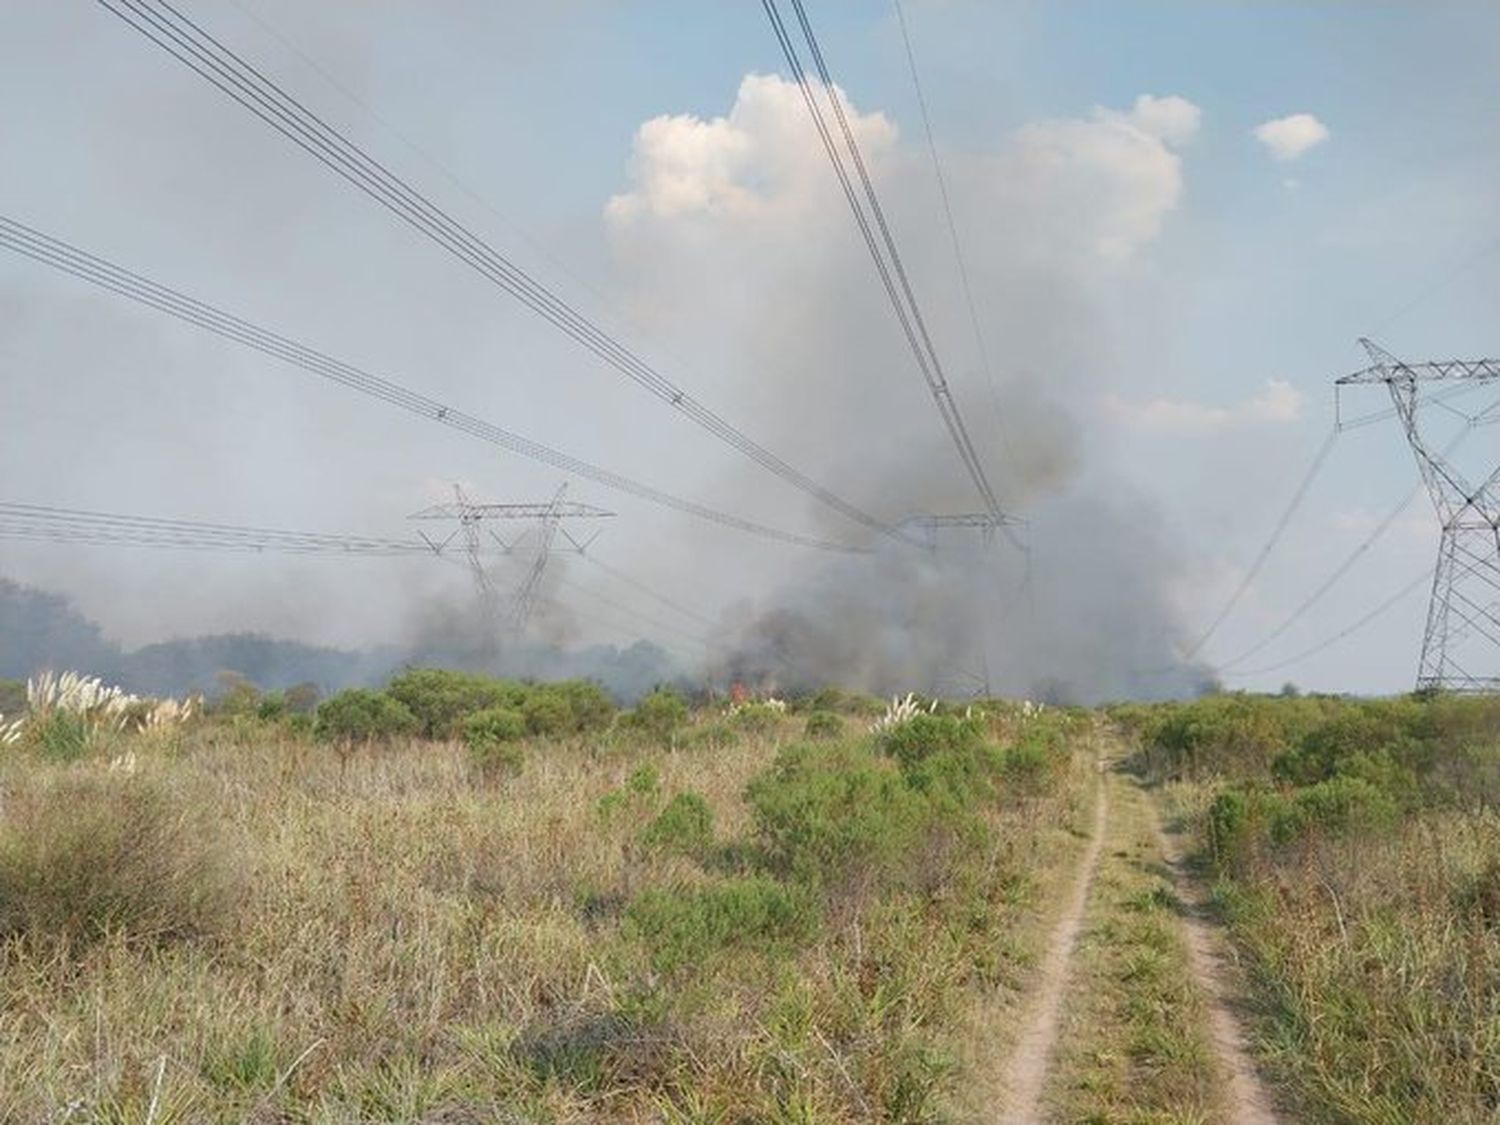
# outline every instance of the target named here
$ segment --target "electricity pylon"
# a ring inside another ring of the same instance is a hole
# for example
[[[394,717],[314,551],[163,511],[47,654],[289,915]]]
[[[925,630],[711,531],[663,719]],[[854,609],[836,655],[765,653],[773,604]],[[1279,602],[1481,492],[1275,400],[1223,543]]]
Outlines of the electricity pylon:
[[[584,553],[598,533],[580,542],[562,526],[563,519],[592,519],[613,517],[615,513],[592,505],[564,500],[566,482],[549,501],[517,503],[480,503],[471,501],[457,484],[454,503],[434,505],[412,514],[410,520],[454,520],[458,525],[446,538],[436,541],[418,532],[434,553],[440,555],[460,536],[476,589],[484,621],[498,628],[501,622],[500,596],[483,559],[485,549],[480,526],[489,521],[536,521],[539,529],[538,547],[528,563],[524,577],[512,596],[505,623],[516,636],[523,632],[538,599],[543,576],[557,536],[562,535],[577,553]],[[506,541],[492,528],[483,528],[503,554],[513,554],[520,541]]]
[[[1494,383],[1500,380],[1500,359],[1403,362],[1367,339],[1359,340],[1371,359],[1371,367],[1336,380],[1336,386],[1383,383],[1387,388],[1443,527],[1417,677],[1417,689],[1465,692],[1500,691],[1500,468],[1486,469],[1487,475],[1476,486],[1459,471],[1449,456],[1453,447],[1437,452],[1428,445],[1418,421],[1422,384]],[[1473,416],[1459,414],[1468,429],[1500,421],[1493,406]]]
[[[1030,552],[1028,546],[1015,532],[1014,528],[1026,526],[1026,520],[997,510],[977,512],[925,514],[905,519],[899,526],[903,532],[915,532],[919,543],[934,555],[940,550],[940,532],[969,529],[979,530],[982,547],[987,550],[993,545],[996,533],[1000,530],[1023,557],[1022,595],[1030,602]],[[949,659],[934,669],[931,691],[934,695],[952,694],[990,698],[993,694],[987,634],[982,628],[979,639],[978,668],[961,664],[956,656],[950,655]]]

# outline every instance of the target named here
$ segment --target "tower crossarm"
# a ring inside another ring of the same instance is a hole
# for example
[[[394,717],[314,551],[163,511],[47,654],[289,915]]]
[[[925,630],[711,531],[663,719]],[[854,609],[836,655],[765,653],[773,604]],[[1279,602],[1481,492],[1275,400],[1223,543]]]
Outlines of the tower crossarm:
[[[1367,338],[1359,340],[1372,362],[1369,367],[1336,380],[1336,387],[1381,384],[1388,388],[1424,482],[1445,525],[1472,512],[1493,525],[1497,517],[1497,477],[1493,475],[1476,487],[1451,462],[1444,451],[1435,451],[1427,445],[1419,424],[1419,384],[1467,382],[1482,383],[1500,382],[1500,359],[1422,361],[1414,363],[1404,362]]]

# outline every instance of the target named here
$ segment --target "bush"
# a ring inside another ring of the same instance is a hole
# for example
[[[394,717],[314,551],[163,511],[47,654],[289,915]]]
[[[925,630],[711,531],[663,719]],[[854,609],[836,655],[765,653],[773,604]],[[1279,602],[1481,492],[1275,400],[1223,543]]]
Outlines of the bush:
[[[616,709],[615,704],[603,687],[594,682],[585,680],[568,680],[549,686],[547,690],[556,693],[566,701],[571,713],[572,730],[578,734],[607,729],[614,720]]]
[[[736,728],[749,734],[764,734],[776,729],[783,715],[782,708],[763,702],[752,702],[741,705],[731,713],[730,721]]]
[[[911,772],[927,758],[944,753],[970,754],[983,743],[983,729],[977,721],[963,719],[956,716],[924,713],[898,724],[882,734],[879,739],[880,748],[899,763],[904,771]]]
[[[492,708],[470,715],[464,725],[463,738],[472,762],[485,774],[506,775],[519,774],[524,767],[525,754],[515,743],[525,736],[527,729],[526,720],[520,712],[509,708]]]
[[[100,743],[104,736],[99,727],[90,724],[84,716],[59,710],[40,720],[33,720],[25,729],[26,742],[47,760],[63,763],[76,761],[86,756]]]
[[[1339,777],[1298,790],[1273,810],[1270,820],[1270,836],[1275,843],[1285,845],[1314,834],[1342,835],[1385,828],[1394,822],[1397,809],[1392,798],[1365,779],[1356,777]]]
[[[831,711],[822,710],[811,713],[806,721],[804,730],[805,736],[811,739],[836,739],[843,735],[845,728],[844,719]]]
[[[314,727],[314,736],[322,741],[367,743],[388,740],[417,733],[421,725],[407,707],[389,695],[364,689],[348,689],[331,697],[318,707]]]
[[[632,808],[638,810],[655,805],[661,790],[659,773],[656,768],[648,763],[637,766],[630,774],[620,788],[605,793],[599,800],[598,807],[600,814],[607,819],[624,810]]]
[[[626,911],[626,935],[646,945],[658,970],[670,972],[689,965],[702,965],[715,955],[732,950],[754,950],[771,954],[788,954],[816,932],[817,918],[814,904],[805,892],[764,877],[750,877],[710,886],[688,889],[650,889],[641,893]]]
[[[70,774],[34,781],[7,794],[6,815],[0,822],[0,936],[24,934],[86,944],[111,933],[136,941],[158,943],[202,934],[220,924],[233,902],[232,883],[212,841],[220,837],[206,819],[145,778]]]
[[[470,673],[438,669],[410,669],[393,678],[386,689],[388,696],[402,704],[415,717],[420,735],[428,738],[443,739],[458,736],[465,719],[476,712],[497,707],[520,707],[528,695],[528,689],[522,684]]]
[[[316,684],[309,682],[302,682],[286,690],[283,694],[286,710],[295,715],[309,715],[314,714],[322,693]]]
[[[782,750],[771,770],[752,781],[747,791],[758,838],[771,869],[817,885],[846,881],[899,882],[933,839],[960,829],[961,816],[951,802],[910,786],[903,775],[863,748],[798,746]]]
[[[658,688],[642,699],[627,716],[629,726],[640,731],[655,741],[663,743],[670,742],[674,733],[686,722],[688,715],[687,705],[680,695],[670,688]]]
[[[684,792],[675,796],[655,819],[648,824],[641,834],[641,843],[650,850],[692,857],[703,856],[713,845],[713,820],[712,811],[704,798],[695,792]]]
[[[546,688],[532,688],[521,706],[520,713],[523,717],[526,731],[533,735],[545,737],[557,737],[570,733],[575,729],[572,710],[566,698]]]

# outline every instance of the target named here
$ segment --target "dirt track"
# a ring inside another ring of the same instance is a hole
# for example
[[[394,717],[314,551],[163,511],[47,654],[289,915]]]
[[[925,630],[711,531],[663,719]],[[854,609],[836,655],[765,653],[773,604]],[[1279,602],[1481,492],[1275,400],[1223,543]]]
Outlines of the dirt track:
[[[1004,1088],[1008,1094],[997,1121],[1026,1125],[1039,1121],[1041,1097],[1048,1077],[1074,953],[1108,826],[1108,788],[1101,773],[1098,786],[1092,839],[1080,865],[1080,873],[1066,909],[1050,939],[1048,952],[1041,965],[1034,996],[1023,1017],[1025,1029],[1005,1071]]]

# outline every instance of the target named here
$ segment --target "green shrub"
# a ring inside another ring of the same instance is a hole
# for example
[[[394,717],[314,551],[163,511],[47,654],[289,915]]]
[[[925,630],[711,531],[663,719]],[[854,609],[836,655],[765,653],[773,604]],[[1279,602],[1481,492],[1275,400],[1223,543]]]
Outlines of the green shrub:
[[[813,902],[805,891],[759,875],[703,887],[680,889],[646,889],[633,901],[626,913],[626,934],[649,949],[654,964],[660,971],[671,972],[690,965],[701,965],[716,955],[729,951],[753,950],[770,954],[787,955],[817,931],[817,913]]]
[[[1252,815],[1252,798],[1240,789],[1227,789],[1217,794],[1209,805],[1206,816],[1207,835],[1210,852],[1215,862],[1227,867],[1244,853],[1251,827]]]
[[[420,735],[429,738],[440,739],[454,737],[460,733],[463,721],[472,713],[496,707],[520,707],[529,693],[526,685],[475,674],[441,669],[410,669],[392,678],[386,690],[388,696],[399,702],[415,717]]]
[[[135,941],[157,943],[199,935],[221,924],[233,903],[233,884],[215,842],[222,836],[196,808],[145,778],[69,773],[57,777],[34,779],[7,792],[5,814],[0,820],[0,935],[25,934],[86,944],[113,932]]]
[[[531,689],[521,706],[520,712],[523,717],[526,731],[533,735],[544,737],[558,737],[571,733],[576,729],[572,709],[568,701],[562,694],[543,687]]]
[[[924,760],[931,756],[947,752],[956,752],[961,755],[969,755],[983,743],[983,730],[979,721],[963,719],[957,716],[923,713],[891,728],[879,737],[880,748],[899,763],[904,771],[912,771]]]
[[[598,804],[600,815],[608,819],[628,809],[639,811],[654,806],[660,795],[661,789],[659,773],[655,766],[645,762],[633,769],[622,786],[603,795]]]
[[[528,723],[522,712],[512,708],[496,707],[477,712],[469,716],[464,722],[463,735],[464,742],[471,750],[480,749],[496,744],[514,742],[523,739],[528,732]]]
[[[418,733],[420,725],[409,709],[397,700],[386,694],[363,689],[348,689],[331,697],[318,707],[314,724],[314,736],[322,741],[366,743],[393,739]]]
[[[789,747],[781,752],[771,770],[753,780],[747,790],[759,842],[772,869],[812,883],[831,883],[852,879],[882,882],[900,881],[934,835],[954,831],[961,819],[950,802],[909,785],[903,775],[865,749],[826,745]]]
[[[688,715],[687,705],[680,695],[670,688],[658,688],[643,698],[627,716],[628,725],[655,741],[665,743],[671,741],[673,734],[686,722]]]
[[[277,722],[287,714],[287,707],[284,695],[278,692],[273,692],[263,696],[256,707],[255,714],[261,720],[267,722]]]
[[[604,688],[595,682],[584,680],[569,680],[550,685],[546,689],[565,700],[571,715],[571,730],[575,733],[585,733],[607,729],[614,720],[616,709],[614,703]]]
[[[780,723],[783,713],[780,708],[764,702],[752,702],[741,705],[732,712],[729,721],[738,729],[750,734],[765,734],[775,729]]]
[[[813,739],[836,739],[843,735],[845,728],[845,722],[839,715],[827,710],[819,710],[811,713],[806,720],[804,731],[806,737]]]
[[[1058,768],[1066,762],[1066,757],[1040,739],[1023,739],[1019,744],[1005,749],[1000,756],[999,769],[1006,791],[1032,795],[1049,791],[1056,785]]]
[[[470,715],[464,722],[463,738],[472,763],[484,773],[494,775],[518,775],[524,767],[525,756],[523,750],[515,744],[527,734],[527,723],[521,712],[508,708],[490,708]]]
[[[713,845],[713,812],[704,798],[695,792],[684,792],[673,797],[659,815],[645,827],[641,835],[641,843],[649,850],[692,857],[705,855]]]
[[[1295,791],[1271,810],[1269,825],[1272,842],[1285,845],[1315,834],[1337,835],[1376,830],[1389,826],[1396,818],[1396,805],[1391,797],[1363,778],[1339,777]]]
[[[31,721],[25,729],[25,742],[47,760],[60,763],[77,761],[88,755],[106,736],[100,729],[88,723],[83,716],[64,711],[56,711],[44,719]]]

